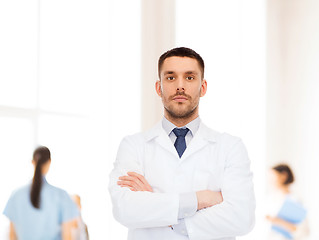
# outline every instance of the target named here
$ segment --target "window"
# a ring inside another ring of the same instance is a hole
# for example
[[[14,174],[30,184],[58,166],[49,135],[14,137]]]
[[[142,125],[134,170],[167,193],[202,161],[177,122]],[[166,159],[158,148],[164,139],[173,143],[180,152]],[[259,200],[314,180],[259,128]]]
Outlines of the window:
[[[0,147],[0,179],[2,192],[0,198],[0,207],[2,211],[12,191],[18,187],[25,184],[32,178],[33,170],[31,163],[33,150],[38,145],[44,145],[50,148],[52,155],[52,165],[47,177],[50,183],[66,190],[71,194],[80,194],[82,201],[82,215],[89,228],[90,238],[95,239],[119,238],[121,226],[112,219],[111,206],[107,189],[108,175],[112,166],[120,140],[127,133],[140,131],[140,1],[114,1],[85,0],[29,1],[18,0],[16,1],[0,1],[0,29],[1,33],[0,44]],[[0,221],[0,239],[6,239],[8,220],[1,214]],[[110,227],[105,231],[105,226]]]

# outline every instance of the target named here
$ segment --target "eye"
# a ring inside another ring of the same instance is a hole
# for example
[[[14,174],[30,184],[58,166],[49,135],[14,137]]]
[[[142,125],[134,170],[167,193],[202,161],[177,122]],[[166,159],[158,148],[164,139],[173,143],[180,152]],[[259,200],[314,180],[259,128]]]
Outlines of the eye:
[[[176,79],[172,76],[167,77],[168,80],[172,80]]]
[[[185,78],[188,80],[193,80],[195,78],[191,76],[189,76]]]

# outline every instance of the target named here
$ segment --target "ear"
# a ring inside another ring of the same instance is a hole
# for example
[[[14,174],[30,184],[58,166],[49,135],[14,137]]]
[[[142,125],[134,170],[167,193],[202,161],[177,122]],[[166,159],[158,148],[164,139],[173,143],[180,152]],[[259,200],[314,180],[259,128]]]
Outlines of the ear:
[[[286,172],[282,172],[281,174],[280,172],[281,183],[284,185],[288,178],[288,173]]]
[[[200,97],[206,96],[205,95],[207,91],[207,82],[204,78],[201,83],[201,90]]]
[[[161,85],[161,81],[159,80],[157,80],[155,84],[156,93],[157,93],[159,97],[162,97]]]

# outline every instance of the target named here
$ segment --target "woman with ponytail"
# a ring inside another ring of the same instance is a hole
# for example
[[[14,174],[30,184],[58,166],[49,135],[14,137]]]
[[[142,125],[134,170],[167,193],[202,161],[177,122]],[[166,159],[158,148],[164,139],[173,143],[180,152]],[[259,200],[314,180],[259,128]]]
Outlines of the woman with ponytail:
[[[67,193],[63,190],[49,184],[46,180],[45,176],[49,170],[51,162],[51,155],[49,150],[47,147],[41,146],[34,151],[32,162],[34,166],[34,175],[31,183],[15,191],[11,196],[5,208],[4,213],[10,220],[10,240],[72,240],[71,235],[71,229],[74,221],[79,215],[79,213],[76,206]]]

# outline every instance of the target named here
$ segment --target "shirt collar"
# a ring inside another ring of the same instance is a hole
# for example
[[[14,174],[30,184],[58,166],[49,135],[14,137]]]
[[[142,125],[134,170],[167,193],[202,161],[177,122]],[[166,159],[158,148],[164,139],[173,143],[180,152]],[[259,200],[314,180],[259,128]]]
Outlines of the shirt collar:
[[[194,136],[199,128],[201,120],[198,116],[197,118],[180,128],[188,128],[193,136]],[[168,135],[170,135],[173,129],[177,127],[178,126],[176,126],[164,117],[163,116],[162,125],[162,126],[164,130],[167,134]]]
[[[47,184],[47,181],[45,176],[42,176],[42,182],[45,184]]]

